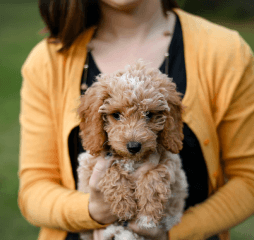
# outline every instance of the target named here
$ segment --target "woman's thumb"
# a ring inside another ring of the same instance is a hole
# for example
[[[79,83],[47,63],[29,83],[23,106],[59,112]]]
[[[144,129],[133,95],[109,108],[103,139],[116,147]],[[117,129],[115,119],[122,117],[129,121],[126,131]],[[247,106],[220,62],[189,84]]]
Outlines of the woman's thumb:
[[[99,183],[101,180],[105,175],[107,170],[111,164],[112,162],[113,161],[107,158],[106,160],[104,157],[99,157],[99,158],[95,166],[94,167],[93,172],[89,181],[89,185],[93,190],[97,191],[101,190],[98,187]]]

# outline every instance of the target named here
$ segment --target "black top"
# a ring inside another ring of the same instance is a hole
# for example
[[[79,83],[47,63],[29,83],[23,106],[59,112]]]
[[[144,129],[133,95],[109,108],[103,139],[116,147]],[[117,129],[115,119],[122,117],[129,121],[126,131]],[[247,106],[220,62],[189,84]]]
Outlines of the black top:
[[[190,128],[185,123],[184,125],[183,134],[184,132],[183,148],[180,153],[180,156],[182,160],[183,168],[186,174],[189,187],[189,195],[186,201],[186,209],[204,201],[208,196],[208,175],[206,166],[199,142]],[[168,64],[168,73],[169,77],[172,77],[177,86],[177,90],[184,95],[186,90],[186,73],[184,55],[184,51],[182,31],[181,25],[178,16],[177,19],[174,34],[168,51],[169,55]],[[81,145],[81,141],[78,137],[79,128],[77,126],[71,133],[69,137],[69,148],[75,181],[77,182],[77,176],[76,172],[77,166],[77,154],[84,151]],[[86,83],[88,87],[95,81],[95,78],[100,72],[94,61],[91,53],[89,53],[89,66]],[[166,61],[164,61],[160,68],[161,72],[165,73]],[[82,82],[84,82],[84,75],[83,73]]]

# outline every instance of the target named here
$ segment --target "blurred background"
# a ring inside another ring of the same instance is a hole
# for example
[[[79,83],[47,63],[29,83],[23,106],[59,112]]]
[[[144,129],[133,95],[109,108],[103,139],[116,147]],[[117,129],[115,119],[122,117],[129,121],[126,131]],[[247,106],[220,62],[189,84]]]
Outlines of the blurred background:
[[[44,26],[40,18],[36,0],[0,0],[0,160],[0,207],[0,229],[1,239],[6,240],[33,240],[37,239],[39,229],[26,222],[21,215],[17,206],[18,179],[17,175],[18,167],[19,137],[19,123],[18,119],[19,111],[19,94],[22,78],[21,80],[20,69],[28,54],[31,50],[44,36],[38,33]],[[254,50],[254,0],[177,0],[183,9],[195,14],[202,16],[212,21],[238,31]],[[231,230],[232,236],[232,240],[237,240],[254,239],[254,219],[253,217]]]

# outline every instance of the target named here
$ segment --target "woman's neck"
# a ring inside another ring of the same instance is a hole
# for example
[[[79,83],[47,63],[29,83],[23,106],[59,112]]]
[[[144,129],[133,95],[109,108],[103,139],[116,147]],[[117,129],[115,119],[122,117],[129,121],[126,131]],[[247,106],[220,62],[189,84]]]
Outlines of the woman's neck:
[[[135,38],[136,40],[143,41],[153,36],[157,33],[161,33],[166,28],[167,20],[164,16],[160,0],[143,0],[134,8],[124,10],[115,8],[110,6],[106,4],[101,1],[102,16],[102,20],[98,27],[98,33],[97,37],[102,40],[107,41],[124,40],[129,40]]]

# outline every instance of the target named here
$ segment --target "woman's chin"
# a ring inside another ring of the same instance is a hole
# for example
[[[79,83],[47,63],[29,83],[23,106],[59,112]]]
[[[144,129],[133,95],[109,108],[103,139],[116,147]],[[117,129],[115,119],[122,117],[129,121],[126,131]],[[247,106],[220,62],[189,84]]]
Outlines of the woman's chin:
[[[117,10],[123,11],[127,11],[126,12],[134,10],[143,0],[101,0],[101,2]]]

